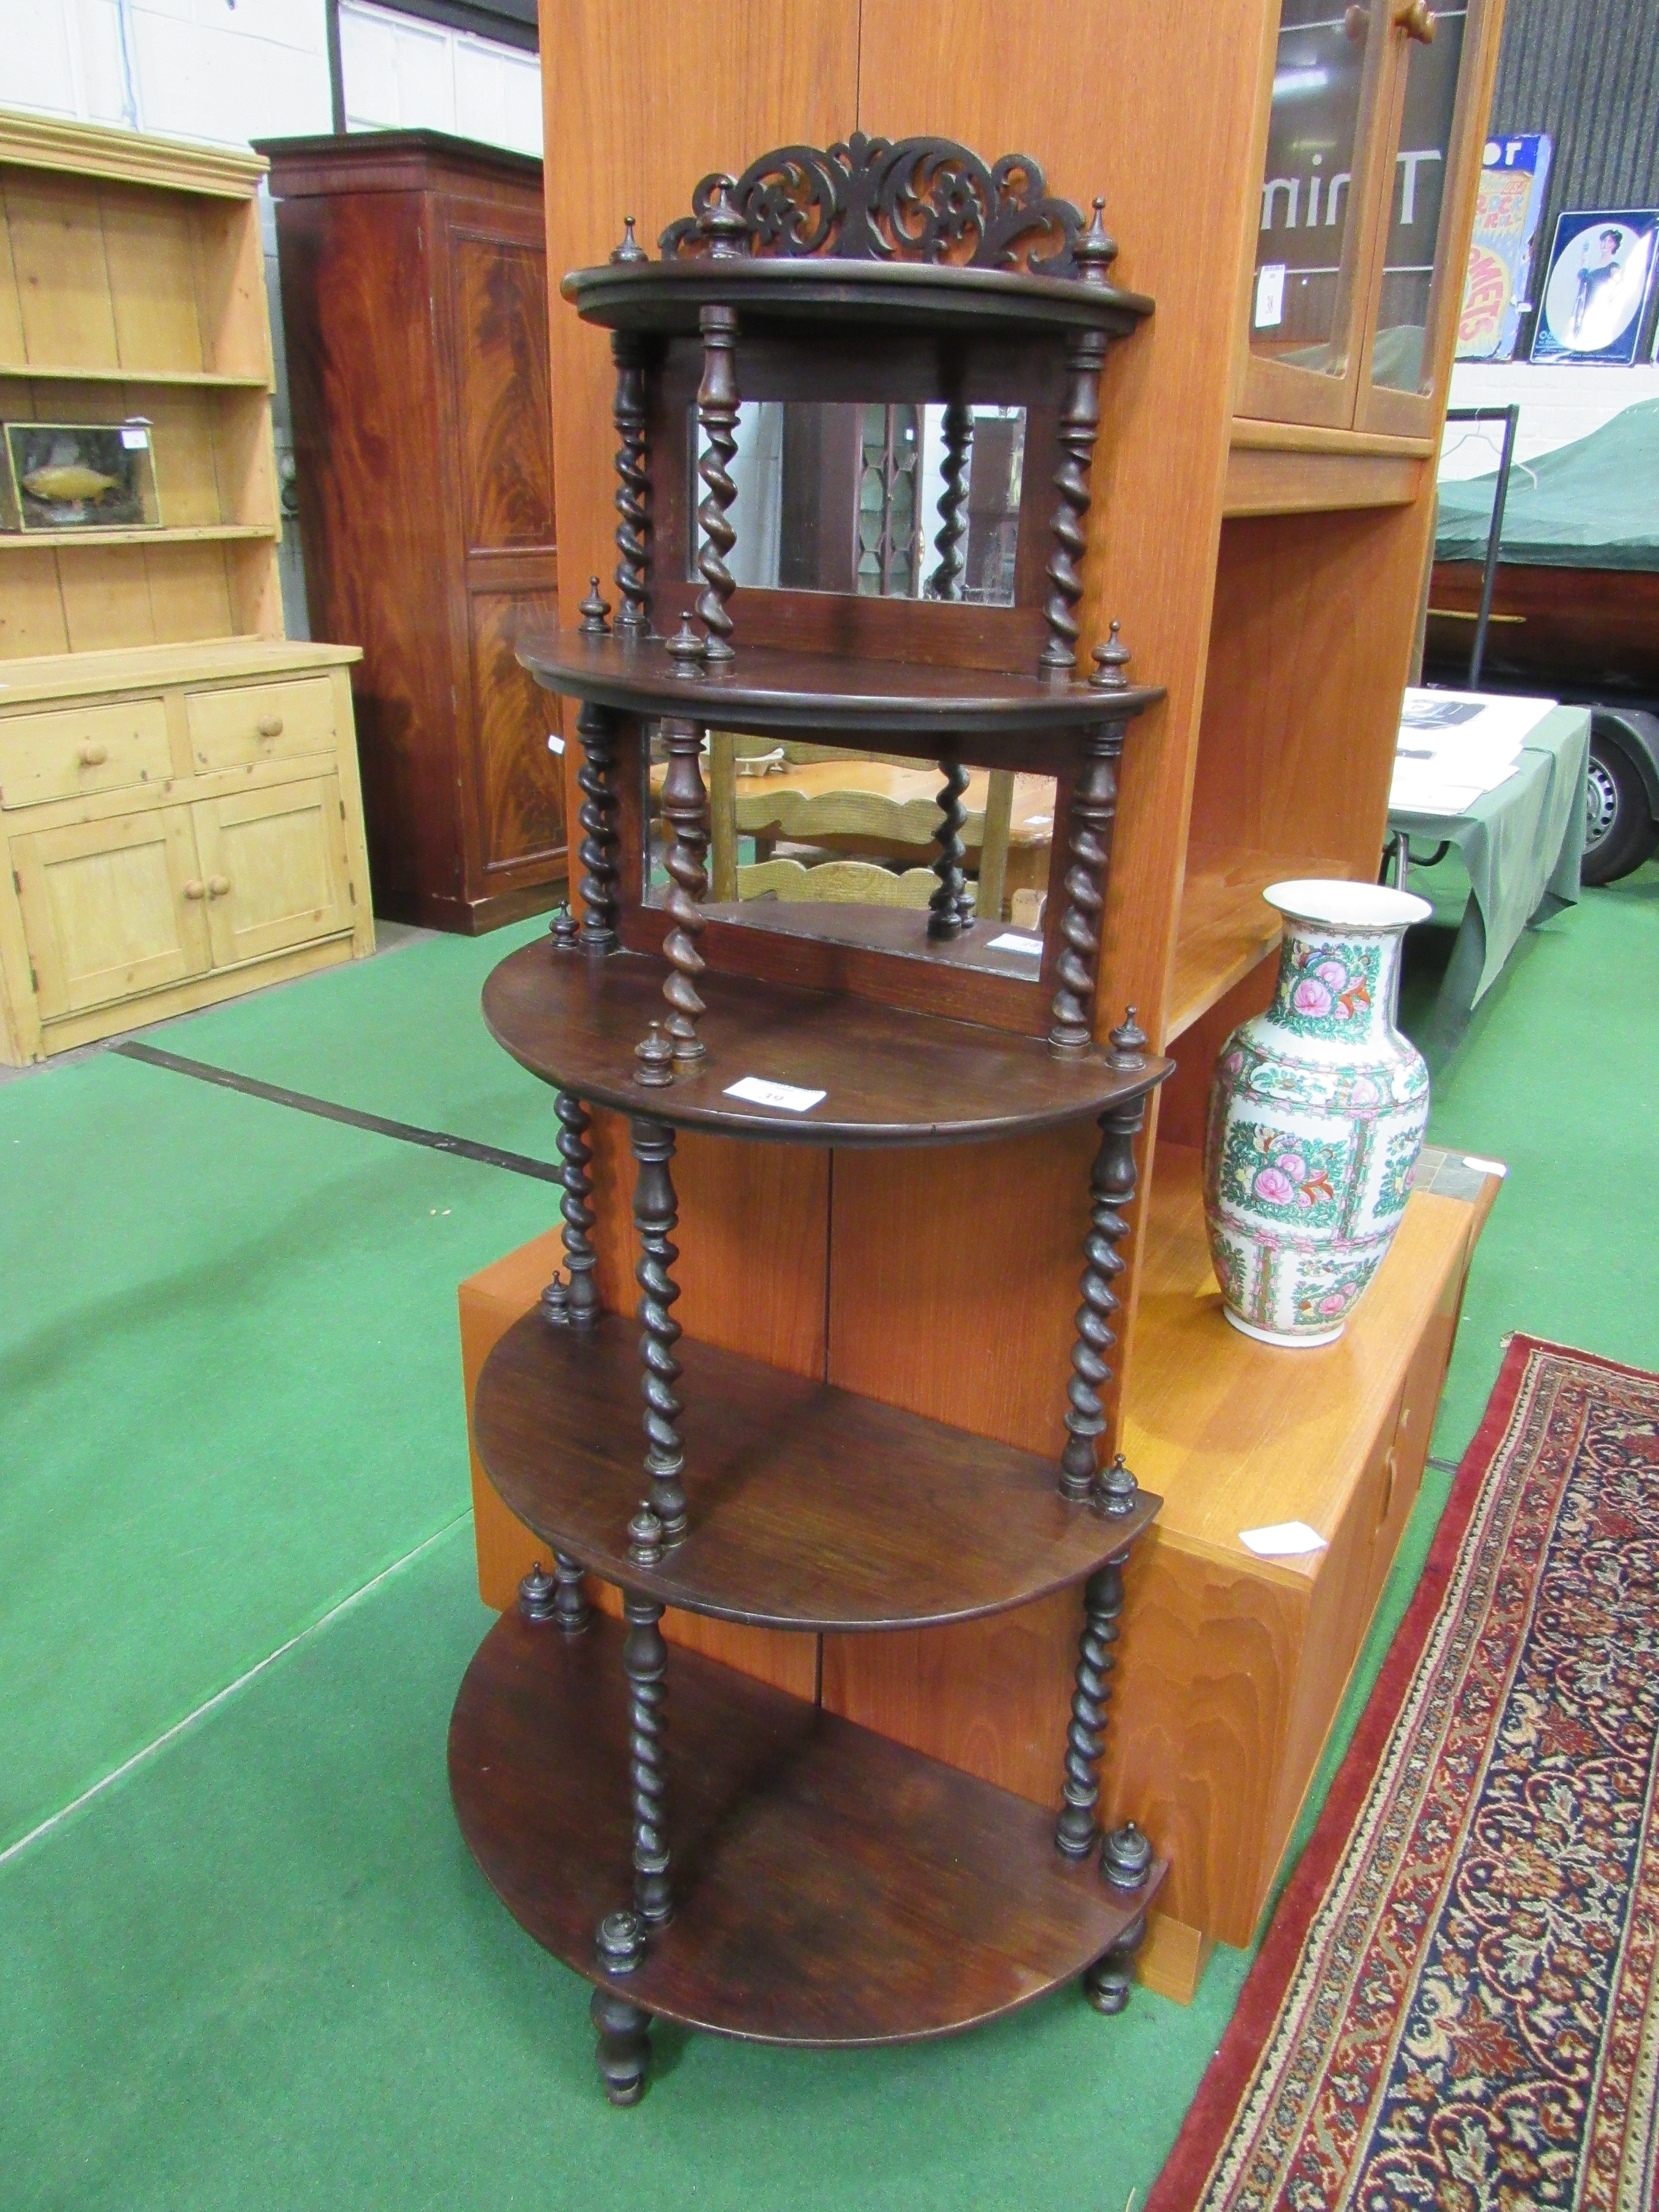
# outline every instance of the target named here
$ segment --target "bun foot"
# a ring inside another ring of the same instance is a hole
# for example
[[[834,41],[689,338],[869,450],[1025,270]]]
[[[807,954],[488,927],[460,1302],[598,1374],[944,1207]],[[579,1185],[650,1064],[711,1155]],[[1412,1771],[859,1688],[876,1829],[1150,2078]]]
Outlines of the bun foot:
[[[650,2059],[650,2014],[636,2005],[604,1988],[595,1988],[589,2011],[599,2039],[595,2061],[608,2100],[614,2106],[630,2106],[639,2102],[644,2092]]]
[[[1116,1942],[1084,1972],[1082,1984],[1085,1997],[1097,2011],[1109,2016],[1122,2013],[1128,2002],[1133,1983],[1134,1956],[1146,1936],[1146,1915],[1140,1914],[1127,1927]]]

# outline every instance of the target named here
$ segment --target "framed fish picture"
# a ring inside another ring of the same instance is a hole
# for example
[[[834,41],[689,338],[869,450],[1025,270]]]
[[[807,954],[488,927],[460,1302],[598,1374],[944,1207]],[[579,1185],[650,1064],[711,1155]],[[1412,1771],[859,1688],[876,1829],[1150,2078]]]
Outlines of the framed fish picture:
[[[137,420],[125,422],[72,425],[13,421],[3,424],[4,466],[0,488],[0,528],[20,532],[97,532],[104,530],[161,527],[161,520],[149,425]]]

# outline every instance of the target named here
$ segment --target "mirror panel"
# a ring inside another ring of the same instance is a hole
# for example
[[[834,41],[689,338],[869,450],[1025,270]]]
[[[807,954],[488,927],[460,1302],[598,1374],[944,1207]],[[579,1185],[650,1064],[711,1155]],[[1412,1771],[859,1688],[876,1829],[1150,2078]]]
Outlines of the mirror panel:
[[[965,893],[972,919],[954,939],[928,939],[928,907],[939,881],[933,872],[941,773],[927,762],[714,731],[705,741],[702,773],[710,794],[708,913],[745,925],[896,950],[1038,980],[1057,792],[1054,778],[972,769],[963,799]],[[647,905],[665,906],[667,830],[659,800],[667,763],[661,737],[653,734],[646,772],[645,818],[648,825]]]
[[[1012,606],[1025,437],[1025,410],[998,405],[746,401],[739,407],[732,473],[738,490],[729,515],[738,536],[728,565],[740,586]],[[686,575],[695,580],[697,532],[693,502]],[[694,410],[690,413],[693,465],[704,450]]]

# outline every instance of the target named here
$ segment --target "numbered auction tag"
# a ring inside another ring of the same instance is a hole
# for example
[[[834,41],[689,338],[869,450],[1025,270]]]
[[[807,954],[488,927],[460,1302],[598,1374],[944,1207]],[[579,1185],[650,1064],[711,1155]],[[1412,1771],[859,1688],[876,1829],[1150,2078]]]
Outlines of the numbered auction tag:
[[[825,1090],[808,1090],[748,1076],[726,1087],[724,1096],[789,1112],[805,1112],[820,1103],[828,1096]]]

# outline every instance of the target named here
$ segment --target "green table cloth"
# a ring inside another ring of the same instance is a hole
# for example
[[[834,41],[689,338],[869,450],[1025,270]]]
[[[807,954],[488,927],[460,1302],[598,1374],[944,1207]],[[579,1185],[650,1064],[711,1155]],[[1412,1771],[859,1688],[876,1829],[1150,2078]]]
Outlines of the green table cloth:
[[[1526,734],[1516,773],[1459,815],[1440,815],[1389,809],[1389,832],[1407,838],[1417,856],[1443,842],[1455,848],[1469,878],[1470,891],[1432,1018],[1431,1040],[1442,1054],[1456,1042],[1474,1008],[1496,980],[1526,926],[1577,901],[1585,832],[1590,713],[1584,706],[1558,706]]]

